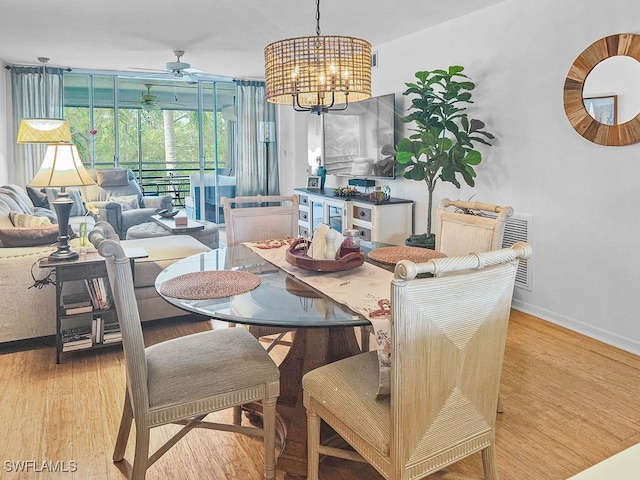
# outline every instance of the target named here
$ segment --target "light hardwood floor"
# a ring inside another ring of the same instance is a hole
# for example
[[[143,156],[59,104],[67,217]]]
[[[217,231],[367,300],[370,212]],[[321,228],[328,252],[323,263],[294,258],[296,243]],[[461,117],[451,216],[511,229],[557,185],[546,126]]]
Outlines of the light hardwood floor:
[[[501,390],[505,410],[497,419],[497,451],[501,480],[544,479],[564,479],[640,441],[640,358],[514,310],[510,322]],[[0,460],[0,479],[56,478],[91,479],[124,479],[129,464],[113,464],[111,456],[121,411],[124,387],[123,355],[120,347],[89,352],[66,354],[61,365],[56,365],[54,348],[49,340],[0,347]],[[256,480],[261,478],[262,453],[260,441],[229,433],[194,430],[148,470],[148,479],[221,479]],[[147,344],[212,328],[211,321],[184,320],[147,323],[144,329]],[[381,478],[368,466],[341,460],[328,459],[321,464],[321,478],[331,480],[375,480]],[[36,461],[41,470],[44,460],[67,468],[72,460],[77,466],[76,473],[18,473],[10,471],[17,461]],[[480,477],[482,472],[478,454],[454,466],[450,470]],[[169,436],[174,426],[158,428],[152,434],[152,449]],[[133,444],[131,440],[125,457],[131,461]],[[281,349],[273,354],[280,359],[284,353]],[[217,414],[229,419],[229,412]]]

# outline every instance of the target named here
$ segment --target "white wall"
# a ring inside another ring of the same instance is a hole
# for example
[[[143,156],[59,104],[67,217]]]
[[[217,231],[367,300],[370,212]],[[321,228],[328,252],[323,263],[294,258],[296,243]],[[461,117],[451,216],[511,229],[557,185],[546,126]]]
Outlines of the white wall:
[[[640,173],[640,144],[623,147],[603,147],[583,139],[571,127],[563,110],[563,83],[569,68],[579,53],[600,37],[625,32],[640,34],[637,19],[640,14],[640,3],[635,0],[536,0],[508,0],[493,7],[374,48],[379,53],[379,67],[373,70],[373,96],[394,92],[402,112],[405,108],[404,83],[414,80],[414,72],[460,64],[477,85],[470,114],[486,121],[488,130],[496,135],[494,146],[483,150],[483,162],[478,168],[477,187],[458,190],[449,184],[441,184],[436,188],[434,206],[443,197],[480,200],[485,202],[512,205],[517,212],[533,215],[533,292],[516,289],[514,307],[636,353],[640,353],[639,295],[640,251],[637,247],[640,225],[636,220],[637,184]],[[426,188],[419,182],[398,179],[390,182],[392,195],[415,200],[415,231],[420,234],[426,227]],[[398,12],[397,21],[411,12]],[[294,120],[304,122],[304,115]]]
[[[0,185],[7,184],[9,179],[8,170],[8,143],[9,133],[8,133],[11,116],[9,114],[5,115],[0,115]],[[0,112],[11,112],[10,105],[10,98],[8,94],[10,79],[4,68],[4,64],[0,61],[0,66],[1,70],[0,75]]]

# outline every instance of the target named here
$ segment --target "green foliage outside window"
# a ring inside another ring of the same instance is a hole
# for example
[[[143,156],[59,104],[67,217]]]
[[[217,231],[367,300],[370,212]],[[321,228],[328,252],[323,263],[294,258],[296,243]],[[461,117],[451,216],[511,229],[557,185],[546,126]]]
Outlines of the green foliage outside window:
[[[97,75],[93,79],[93,90],[89,89],[89,75],[65,75],[65,100],[64,117],[69,120],[74,140],[86,165],[103,168],[115,165],[116,154],[120,166],[144,171],[155,170],[170,172],[179,175],[187,175],[200,169],[199,135],[199,118],[197,103],[192,102],[198,85],[178,84],[174,87],[158,84],[152,95],[165,86],[165,97],[157,97],[168,104],[170,108],[163,108],[162,102],[158,100],[158,106],[150,111],[143,110],[138,100],[147,80],[126,78],[118,81],[119,108],[118,113],[119,132],[117,146],[115,133],[114,82],[113,76]],[[216,154],[218,168],[230,168],[231,151],[230,140],[235,117],[233,113],[217,114],[205,107],[202,113],[204,166],[208,171],[216,167]],[[235,85],[225,85],[216,88],[210,83],[204,87],[205,105],[214,105],[213,92],[222,92],[226,95],[234,95]],[[93,124],[89,105],[90,93],[93,92]],[[166,92],[174,88],[175,104]],[[177,100],[188,103],[182,111],[176,107],[182,105]],[[90,147],[93,141],[93,153]]]

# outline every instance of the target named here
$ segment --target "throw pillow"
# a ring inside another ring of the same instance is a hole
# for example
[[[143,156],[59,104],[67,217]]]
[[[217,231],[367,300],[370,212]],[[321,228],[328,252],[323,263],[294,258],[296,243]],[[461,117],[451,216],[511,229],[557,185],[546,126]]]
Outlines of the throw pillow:
[[[4,247],[25,247],[46,245],[50,245],[57,242],[58,232],[58,228],[56,224],[51,226],[33,227],[17,227],[5,229],[0,229],[0,240]]]
[[[40,217],[45,217],[49,219],[50,223],[54,224],[57,223],[57,217],[55,213],[51,210],[47,208],[39,207],[35,207],[34,211],[34,215]]]
[[[129,195],[125,196],[112,196],[107,200],[119,203],[121,206],[123,211],[137,209],[140,207],[139,202],[138,195]]]
[[[26,186],[27,193],[33,204],[35,208],[36,207],[48,208],[49,206],[48,199],[46,193],[38,189],[32,187]]]
[[[51,225],[52,223],[48,218],[40,216],[34,216],[11,211],[9,215],[11,221],[15,227],[36,227],[48,225]]]
[[[129,184],[128,171],[125,169],[107,169],[103,170],[96,170],[96,180],[97,184],[104,187],[107,186],[125,186]]]
[[[70,216],[83,216],[87,213],[83,202],[80,190],[76,188],[68,187],[65,189],[69,196],[69,199],[72,200],[73,204],[71,209]],[[53,203],[58,196],[60,190],[56,188],[45,188],[44,190],[47,196],[50,208],[55,209]]]

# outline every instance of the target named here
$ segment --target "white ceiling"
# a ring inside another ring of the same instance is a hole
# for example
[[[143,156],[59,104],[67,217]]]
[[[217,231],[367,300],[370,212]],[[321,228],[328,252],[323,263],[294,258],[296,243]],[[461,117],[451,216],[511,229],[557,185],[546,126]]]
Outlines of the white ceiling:
[[[6,64],[37,64],[37,57],[50,57],[50,65],[85,69],[128,70],[132,67],[163,70],[167,61],[175,61],[172,51],[177,49],[187,51],[182,60],[205,72],[237,78],[264,78],[263,49],[268,43],[290,37],[315,35],[315,0],[184,0],[180,2],[163,0],[0,0],[0,60]],[[322,35],[350,35],[365,39],[375,46],[506,0],[460,0],[445,2],[434,0],[322,0],[320,25]]]

